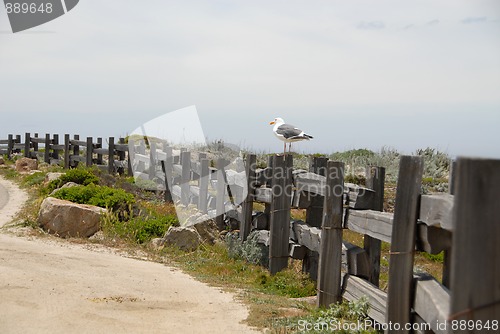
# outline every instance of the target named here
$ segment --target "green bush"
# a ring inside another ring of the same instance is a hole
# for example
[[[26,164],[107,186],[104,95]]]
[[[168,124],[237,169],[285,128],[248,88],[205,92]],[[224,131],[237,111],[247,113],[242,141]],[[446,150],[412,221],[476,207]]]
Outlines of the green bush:
[[[60,187],[68,182],[72,182],[83,185],[95,184],[99,184],[99,177],[94,173],[98,172],[94,169],[86,168],[77,168],[75,169],[70,169],[63,175],[59,178],[50,182],[48,186],[48,191],[50,192]]]
[[[92,184],[85,185],[59,189],[53,196],[57,198],[80,204],[88,204],[110,209],[113,211],[123,211],[128,209],[135,201],[134,196],[121,189],[116,189],[104,186],[99,186]]]

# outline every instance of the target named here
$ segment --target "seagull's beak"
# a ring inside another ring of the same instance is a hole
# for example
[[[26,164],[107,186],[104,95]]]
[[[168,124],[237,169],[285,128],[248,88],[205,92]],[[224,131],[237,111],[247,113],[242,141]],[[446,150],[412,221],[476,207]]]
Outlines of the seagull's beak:
[[[268,124],[272,125],[275,124],[275,121],[272,121]]]

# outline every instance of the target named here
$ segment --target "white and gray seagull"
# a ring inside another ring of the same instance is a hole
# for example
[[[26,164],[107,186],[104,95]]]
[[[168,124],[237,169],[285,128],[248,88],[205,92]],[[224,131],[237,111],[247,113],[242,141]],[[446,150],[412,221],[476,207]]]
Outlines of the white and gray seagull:
[[[303,131],[296,127],[292,125],[285,123],[283,119],[278,117],[269,123],[270,125],[274,125],[273,130],[276,137],[284,142],[284,155],[286,152],[286,144],[289,143],[289,153],[291,149],[291,143],[296,141],[307,140],[313,139],[313,137],[307,134]]]

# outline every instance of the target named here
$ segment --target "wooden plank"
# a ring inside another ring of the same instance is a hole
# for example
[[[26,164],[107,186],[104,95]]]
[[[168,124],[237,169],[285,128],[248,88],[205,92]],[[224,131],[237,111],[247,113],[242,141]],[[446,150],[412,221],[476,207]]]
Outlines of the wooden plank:
[[[50,138],[50,134],[46,134],[44,140],[45,145],[44,160],[45,163],[50,163],[50,145],[51,141]]]
[[[65,149],[65,145],[63,144],[59,144],[57,145],[53,144],[49,146],[51,147],[50,148],[53,150],[58,150],[63,151]]]
[[[288,266],[288,256],[289,252],[288,247],[289,242],[291,193],[289,194],[286,190],[291,181],[292,159],[292,155],[275,155],[273,159],[273,176],[272,183],[273,199],[271,204],[270,223],[269,272],[274,275]]]
[[[110,174],[114,174],[115,172],[114,160],[115,148],[115,142],[114,137],[109,137],[108,142],[108,173]]]
[[[415,277],[415,295],[413,305],[414,310],[426,323],[430,324],[432,330],[436,333],[449,333],[445,330],[444,324],[446,323],[450,309],[450,294],[448,290],[438,282],[431,275],[425,274],[420,274]]]
[[[209,160],[203,157],[200,162],[200,178],[199,180],[200,194],[198,206],[198,210],[203,213],[207,213],[208,209],[208,195],[209,173]]]
[[[366,171],[366,186],[374,191],[373,197],[371,203],[371,210],[382,212],[384,204],[385,174],[385,168],[381,167],[377,167],[369,166]],[[368,281],[377,286],[379,286],[380,267],[381,249],[381,240],[375,238],[369,235],[364,235],[364,248],[367,253],[369,260],[369,270]]]
[[[226,188],[224,172],[223,166],[226,166],[226,161],[220,157],[217,161],[217,165],[218,169],[217,174],[217,183],[216,188],[217,192],[216,201],[216,219],[215,217],[216,224],[219,230],[223,230],[225,228],[224,217],[225,206]]]
[[[70,165],[70,135],[65,133],[64,155],[64,169],[69,169]]]
[[[420,251],[424,251],[431,254],[437,254],[443,251],[451,249],[451,243],[452,235],[450,231],[437,227],[433,226],[429,226],[420,221],[417,223],[416,238],[416,250]]]
[[[453,230],[452,222],[453,210],[454,196],[450,194],[440,194],[436,195],[422,195],[420,201],[420,210],[419,219],[427,225],[432,226],[439,227],[449,231]]]
[[[32,158],[31,157],[30,150],[31,146],[31,142],[30,140],[31,138],[30,133],[25,133],[24,151],[24,157]]]
[[[107,155],[109,154],[109,150],[108,149],[100,148],[95,148],[93,149],[94,153],[101,155]]]
[[[188,205],[189,203],[189,183],[191,180],[191,152],[186,151],[181,153],[182,172],[181,175],[181,204],[184,205]]]
[[[86,141],[82,141],[78,139],[73,139],[74,140],[70,140],[71,145],[80,146],[86,146],[87,144],[87,142]],[[79,137],[79,135],[75,135],[75,138],[78,137]]]
[[[270,188],[257,188],[256,190],[255,188],[254,201],[269,204],[271,204],[272,200],[272,189]]]
[[[327,166],[326,182],[327,190],[325,197],[323,208],[322,233],[321,236],[322,240],[319,255],[319,262],[317,287],[318,307],[326,307],[341,300],[341,278],[342,256],[342,229],[343,203],[344,183],[343,179],[344,163],[338,162],[328,161]]]
[[[415,244],[415,234],[418,211],[418,201],[421,189],[421,185],[423,169],[423,158],[418,156],[401,156],[396,195],[396,202],[391,242],[388,295],[387,306],[387,323],[399,324],[404,328],[404,324],[410,323],[411,318],[413,267]],[[395,328],[391,328],[385,333],[409,333],[409,330],[402,328],[399,332]]]
[[[349,210],[345,223],[345,227],[352,231],[371,236],[371,237],[390,243],[391,241],[393,221],[393,213],[380,212],[371,210]]]
[[[124,143],[119,143],[115,144],[115,150],[119,152],[128,152],[129,148],[129,145]],[[122,139],[121,137],[120,139]]]
[[[87,137],[86,144],[86,166],[88,167],[92,166],[93,158],[93,146],[92,137]]]
[[[247,154],[245,164],[246,186],[246,195],[242,205],[242,218],[240,222],[240,234],[241,242],[245,241],[250,233],[252,221],[253,204],[253,200],[255,189],[255,180],[256,158],[256,154]]]
[[[454,225],[452,252],[451,285],[451,319],[475,321],[481,320],[483,324],[488,320],[500,320],[500,267],[499,263],[500,255],[500,228],[498,212],[500,193],[500,160],[457,158],[455,205],[454,210]],[[477,332],[469,329],[462,332]]]
[[[54,133],[52,143],[53,144],[49,145],[53,152],[52,151],[52,155],[51,155],[53,160],[59,160],[59,148],[58,150],[59,142],[59,135]]]
[[[343,280],[343,298],[349,301],[357,301],[363,297],[366,297],[370,306],[368,310],[368,316],[377,322],[382,324],[386,323],[386,314],[387,294],[371,283],[361,278],[349,274],[345,274]]]

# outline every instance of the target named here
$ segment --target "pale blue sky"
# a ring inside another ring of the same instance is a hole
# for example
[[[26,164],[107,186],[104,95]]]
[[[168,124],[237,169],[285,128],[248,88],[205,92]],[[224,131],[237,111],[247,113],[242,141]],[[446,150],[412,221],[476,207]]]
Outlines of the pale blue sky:
[[[383,146],[390,146],[407,153],[429,146],[457,155],[500,157],[500,2],[495,0],[445,1],[432,0],[382,1],[168,1],[82,0],[71,12],[47,24],[16,34],[11,33],[5,9],[0,7],[0,137],[27,132],[78,133],[83,136],[112,136],[126,135],[145,122],[171,111],[196,104],[205,135],[212,139],[220,139],[259,151],[280,151],[283,145],[272,136],[269,121],[279,116],[316,137],[311,142],[295,144],[298,151],[327,153],[354,148],[379,149]]]

